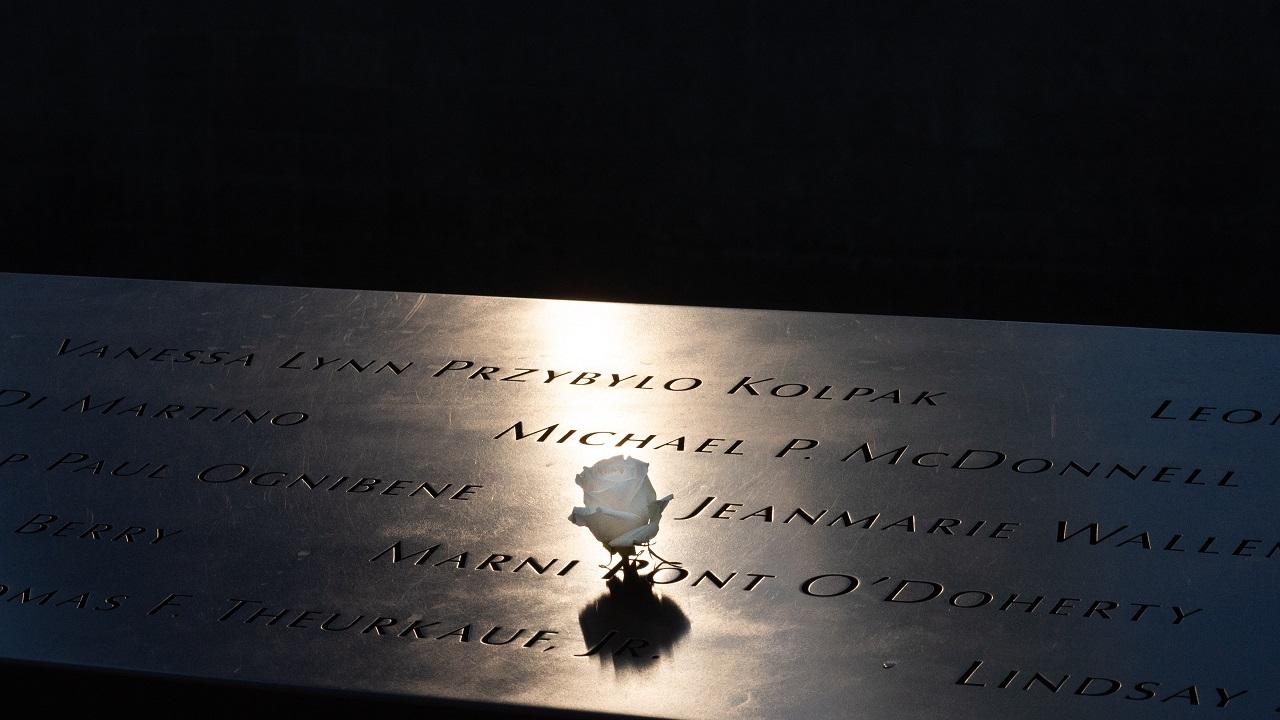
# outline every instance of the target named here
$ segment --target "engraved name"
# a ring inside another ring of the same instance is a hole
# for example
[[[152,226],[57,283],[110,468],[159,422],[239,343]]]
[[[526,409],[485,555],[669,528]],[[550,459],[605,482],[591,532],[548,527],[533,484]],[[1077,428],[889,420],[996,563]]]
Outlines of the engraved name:
[[[516,628],[467,622],[451,621],[357,612],[270,606],[260,600],[228,598],[229,606],[216,621],[221,623],[232,622],[245,625],[256,625],[267,628],[311,630],[371,637],[384,637],[411,640],[432,640],[466,643],[476,641],[485,645],[518,647],[546,652],[558,648],[553,643],[558,630]]]
[[[685,392],[707,387],[703,379],[696,377],[663,378],[655,375],[625,374],[610,372],[532,368],[487,364],[479,360],[455,359],[447,362],[432,373],[431,378],[447,377],[481,381],[545,384],[613,389],[658,390]],[[863,386],[854,384],[826,383],[746,375],[728,385],[725,394],[740,397],[791,398],[806,398],[811,400],[930,407],[937,406],[946,391]]]
[[[479,484],[461,484],[416,480],[392,480],[378,477],[338,473],[255,468],[248,463],[232,463],[213,464],[198,472],[196,478],[202,483],[218,485],[236,484],[247,487],[293,489],[329,493],[434,499],[443,498],[463,502],[486,486]]]
[[[582,431],[571,428],[561,429],[558,422],[535,430],[526,430],[522,421],[518,421],[493,437],[495,440],[507,437],[512,440],[521,440],[532,437],[535,442],[551,442],[555,444],[562,444],[570,441],[587,446],[620,448],[629,446],[640,449],[676,451],[674,452],[714,453],[739,456],[744,454],[738,451],[744,444],[744,440],[725,438],[698,438],[690,439],[685,436],[663,436],[660,442],[658,434],[651,433],[598,430]]]
[[[425,546],[415,546],[398,540],[370,557],[369,562],[391,565],[519,574],[529,577],[541,576],[560,577],[566,576],[583,566],[576,558],[566,562],[558,558],[543,560],[526,553],[497,553],[455,549],[441,550],[441,543]],[[661,563],[640,576],[643,580],[654,585],[667,585],[688,582],[689,586],[722,589],[736,587],[748,593],[754,590],[764,581],[778,576],[770,573],[713,570],[695,571],[678,565]],[[642,570],[650,565],[646,559],[620,560],[603,575],[602,579],[609,580],[623,573]]]
[[[17,535],[43,535],[48,532],[47,537],[60,537],[87,540],[105,540],[115,542],[136,543],[148,545],[155,545],[182,532],[181,528],[165,528],[115,524],[98,522],[91,520],[67,520],[51,513],[36,513],[13,531]]]
[[[94,457],[87,453],[75,452],[67,452],[42,469],[46,472],[58,472],[83,473],[92,476],[104,476],[126,478],[134,477],[146,479],[161,480],[169,479],[170,466],[166,463],[128,460],[120,461]],[[13,453],[6,459],[5,464],[10,462],[19,463],[28,461],[31,457],[24,453]]]
[[[86,341],[64,338],[57,350],[55,357],[93,358],[101,360],[123,360],[185,364],[196,366],[217,365],[251,367],[255,354],[250,352],[204,348],[187,350],[149,345],[117,345],[105,343],[95,339]]]
[[[237,424],[288,427],[300,425],[310,419],[310,414],[302,411],[277,411],[266,409],[231,408],[185,403],[157,402],[124,396],[107,399],[86,394],[68,403],[55,401],[49,405],[43,404],[51,398],[21,388],[0,389],[0,408],[20,408],[28,411],[55,406],[63,413],[169,420],[199,421],[227,425]]]
[[[621,374],[571,370],[548,370],[532,368],[492,366],[470,360],[451,360],[431,375],[434,379],[449,373],[462,373],[461,377],[471,380],[547,384],[555,383],[563,385],[649,390],[658,389],[675,392],[683,392],[701,387],[703,380],[693,377],[681,377],[662,380],[653,375]]]
[[[5,605],[30,606],[58,609],[90,610],[100,612],[109,612],[118,609],[129,596],[125,594],[115,594],[97,593],[90,591],[65,591],[61,589],[48,589],[29,586],[19,589],[0,583],[0,602]]]
[[[1270,426],[1280,425],[1280,412],[1273,411],[1267,412],[1257,408],[1237,408],[1224,410],[1211,406],[1198,406],[1191,408],[1175,405],[1174,400],[1164,400],[1151,415],[1149,419],[1160,420],[1178,420],[1194,422],[1208,422],[1213,421],[1235,425],[1254,424],[1260,423]]]
[[[806,398],[815,400],[864,401],[872,404],[880,402],[893,405],[906,404],[916,406],[938,406],[937,400],[948,393],[944,391],[890,389],[856,386],[846,386],[840,387],[830,384],[821,385],[810,382],[780,382],[774,377],[757,378],[746,375],[728,390],[728,395],[766,396],[778,398]]]
[[[1128,601],[1113,598],[1093,599],[1074,597],[1053,597],[1029,592],[977,588],[949,589],[942,581],[884,576],[868,583],[851,573],[824,573],[805,579],[799,589],[804,595],[817,598],[835,598],[855,593],[870,594],[885,603],[900,605],[928,604],[932,606],[1013,614],[1018,613],[1109,621],[1118,619],[1136,623],[1163,620],[1175,627],[1202,612],[1204,608],[1187,608],[1177,605],[1165,606],[1159,603]]]
[[[1013,451],[971,448],[949,451],[937,449],[937,444],[929,444],[930,449],[922,452],[912,451],[909,442],[895,448],[876,450],[868,440],[850,451],[845,448],[828,457],[852,466],[875,464],[897,468],[912,467],[931,471],[946,470],[973,472],[1003,470],[1020,475],[1052,475],[1074,479],[1083,479],[1144,481],[1158,484],[1234,488],[1239,487],[1235,470],[1177,466],[1148,462],[1143,463],[1023,456]],[[794,438],[775,454],[775,458],[812,459],[817,452],[822,443],[818,439]]]
[[[1280,555],[1280,541],[1267,541],[1250,538],[1221,540],[1216,536],[1200,535],[1188,537],[1182,533],[1153,531],[1131,527],[1126,524],[1105,528],[1101,523],[1095,522],[1077,526],[1072,530],[1069,521],[1063,520],[1058,523],[1056,542],[1061,543],[1071,542],[1075,545],[1099,546],[1114,549],[1185,553],[1234,557],[1257,557],[1269,559]]]
[[[866,513],[824,508],[785,507],[778,509],[773,505],[752,505],[750,512],[741,511],[747,504],[734,502],[719,502],[715,496],[707,496],[685,515],[673,517],[678,522],[696,518],[718,520],[738,520],[774,524],[793,524],[806,527],[831,527],[900,532],[940,536],[961,536],[994,539],[1009,539],[1020,523],[1005,521],[989,523],[981,519],[965,521],[959,518],[942,517],[917,519],[915,514],[885,517],[879,512]]]
[[[402,497],[431,500],[470,501],[486,486],[482,484],[424,480],[396,480],[352,473],[256,467],[246,463],[229,462],[208,465],[195,474],[194,480],[206,485],[259,488],[266,492],[291,489],[301,492],[310,491],[317,495]],[[165,462],[109,459],[82,452],[67,452],[43,466],[47,459],[39,461],[44,472],[106,478],[129,478],[145,480],[169,480],[177,476],[177,471]],[[11,451],[0,460],[0,472],[21,468],[33,459],[29,453]]]
[[[564,562],[560,559],[541,560],[529,554],[517,560],[517,556],[505,553],[488,553],[484,560],[471,561],[472,552],[464,550],[445,557],[447,552],[435,555],[442,545],[438,543],[413,552],[406,550],[402,541],[398,541],[370,558],[370,562],[406,563],[414,566],[451,567],[458,570],[467,570],[519,573],[523,571],[541,576],[552,571],[554,576],[561,577],[568,575],[579,565],[578,559]]]
[[[414,365],[413,361],[403,361],[399,363],[393,361],[375,359],[367,360],[339,357],[327,357],[319,355],[309,355],[304,351],[299,351],[278,366],[277,369],[317,371],[321,370],[338,373],[349,371],[354,374],[362,374],[366,372],[375,375],[385,372],[398,376]]]
[[[1223,709],[1249,691],[1245,690],[1232,691],[1226,688],[1215,687],[1212,694],[1201,691],[1199,684],[1184,686],[1153,680],[1120,680],[1108,676],[1073,672],[1066,673],[1005,667],[990,668],[984,660],[979,659],[972,662],[954,683],[960,686],[1024,692],[1031,696],[1103,698],[1107,697],[1132,701],[1154,701],[1188,707],[1204,705]]]

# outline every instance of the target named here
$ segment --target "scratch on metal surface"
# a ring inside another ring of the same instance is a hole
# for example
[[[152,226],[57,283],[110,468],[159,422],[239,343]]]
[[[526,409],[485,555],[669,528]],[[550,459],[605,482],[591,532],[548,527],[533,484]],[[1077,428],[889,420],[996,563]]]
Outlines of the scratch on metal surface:
[[[407,322],[425,305],[426,299],[426,295],[420,293],[417,299],[406,315],[402,318],[397,327],[402,326]]]

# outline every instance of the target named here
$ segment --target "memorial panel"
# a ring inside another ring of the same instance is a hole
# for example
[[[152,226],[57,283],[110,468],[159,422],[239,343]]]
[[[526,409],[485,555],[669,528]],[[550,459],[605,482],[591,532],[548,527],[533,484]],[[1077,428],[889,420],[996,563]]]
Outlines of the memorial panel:
[[[1280,548],[1274,451],[1280,428],[1280,339],[1264,335],[0,274],[0,656],[16,660],[280,685],[663,717],[1069,718],[1280,717],[1276,600]]]

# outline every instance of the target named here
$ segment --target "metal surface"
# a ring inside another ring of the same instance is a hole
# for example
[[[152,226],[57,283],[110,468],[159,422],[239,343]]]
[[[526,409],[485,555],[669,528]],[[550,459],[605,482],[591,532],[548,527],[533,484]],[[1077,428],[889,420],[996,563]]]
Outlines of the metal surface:
[[[1280,534],[1275,521],[1279,341],[1273,336],[33,276],[0,275],[0,492],[0,655],[11,658],[283,684],[672,717],[1270,717],[1279,705],[1276,603]],[[583,499],[573,477],[585,466],[621,452],[644,460],[659,494],[674,493],[653,549],[684,569],[607,584],[604,547],[565,518]],[[730,393],[744,378],[769,379]],[[1087,523],[1107,537],[1091,545]]]

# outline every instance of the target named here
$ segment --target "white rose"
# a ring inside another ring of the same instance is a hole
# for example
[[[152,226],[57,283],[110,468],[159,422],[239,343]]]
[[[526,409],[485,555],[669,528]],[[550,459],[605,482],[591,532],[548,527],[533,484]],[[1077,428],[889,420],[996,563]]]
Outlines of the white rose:
[[[575,477],[575,482],[584,489],[584,507],[574,507],[569,520],[577,525],[587,527],[596,539],[603,543],[610,552],[632,553],[635,545],[647,542],[657,535],[661,514],[674,495],[659,499],[647,475],[648,464],[639,460],[618,455],[598,462]]]

